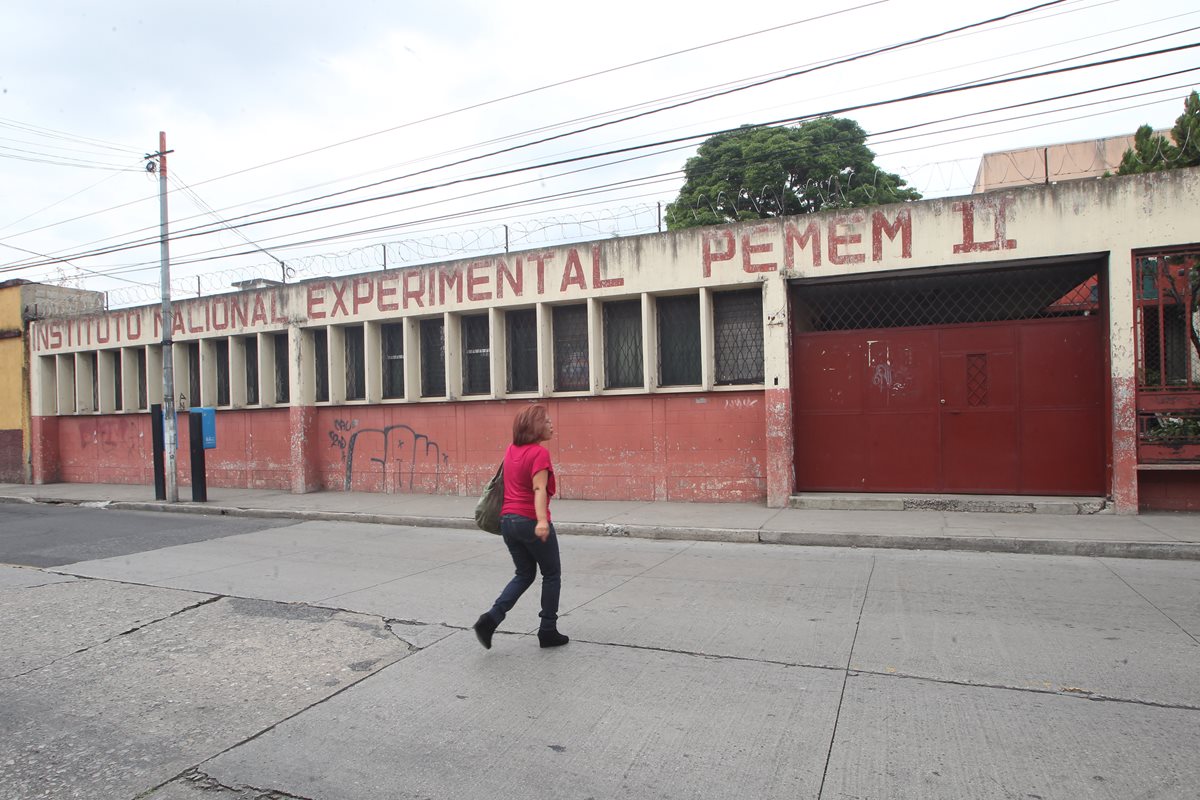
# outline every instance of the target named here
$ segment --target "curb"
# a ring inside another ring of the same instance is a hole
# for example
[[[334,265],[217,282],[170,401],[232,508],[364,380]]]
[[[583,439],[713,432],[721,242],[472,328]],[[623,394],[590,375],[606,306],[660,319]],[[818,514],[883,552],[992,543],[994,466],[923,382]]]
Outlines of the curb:
[[[664,540],[771,544],[800,546],[943,551],[1173,560],[1200,560],[1200,542],[1150,542],[1065,539],[1056,540],[1005,538],[978,536],[932,536],[837,532],[831,533],[729,528],[693,528],[641,525],[617,525],[606,523],[564,522],[555,525],[558,532],[565,535]],[[311,511],[205,505],[183,502],[172,504],[156,501],[103,501],[15,496],[0,496],[0,503],[67,505],[129,511],[145,511],[257,518],[355,522],[433,528],[476,530],[472,517],[431,517],[353,512]]]

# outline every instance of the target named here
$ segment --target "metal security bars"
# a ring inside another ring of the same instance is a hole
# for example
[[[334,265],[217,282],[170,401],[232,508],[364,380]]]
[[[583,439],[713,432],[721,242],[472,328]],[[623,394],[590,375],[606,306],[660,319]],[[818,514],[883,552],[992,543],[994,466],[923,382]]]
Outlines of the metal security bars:
[[[795,293],[795,324],[800,331],[828,331],[925,326],[1077,316],[1095,314],[1100,310],[1097,268],[1091,263],[1040,267],[1006,268],[966,273],[800,285]]]
[[[1140,388],[1157,391],[1188,391],[1200,389],[1200,250],[1142,255],[1135,258],[1135,287],[1137,307],[1138,361],[1138,382]]]
[[[603,310],[605,388],[639,388],[644,385],[643,364],[643,347],[641,301],[637,300],[604,303]]]
[[[186,351],[188,363],[188,394],[186,398],[181,397],[178,407],[182,408],[201,405],[201,379],[200,346],[199,342],[189,342],[186,347]]]
[[[315,401],[320,402],[329,402],[329,369],[328,346],[328,334],[324,327],[313,331],[314,368],[315,384]]]
[[[445,397],[446,391],[444,320],[440,318],[420,320],[421,374],[421,397]]]
[[[273,335],[274,353],[275,401],[278,404],[285,404],[290,402],[289,337],[288,332],[280,332]]]
[[[113,351],[109,356],[113,379],[113,408],[118,411],[122,409],[123,398],[122,383],[122,370],[121,355],[120,351]]]
[[[586,305],[557,306],[553,310],[554,377],[555,391],[584,391],[589,388],[588,317]]]
[[[762,302],[762,293],[760,289],[715,293],[713,297],[715,378],[716,385],[734,385],[762,383],[764,374],[764,348]]]
[[[1200,247],[1139,253],[1134,256],[1134,268],[1138,444],[1139,461],[1146,463],[1200,463]]]
[[[534,392],[538,390],[537,339],[536,312],[533,308],[528,310],[511,311],[506,314],[507,339],[508,385],[508,392]]]
[[[697,385],[702,381],[699,300],[698,294],[657,298],[659,350],[659,385],[664,386]]]
[[[386,399],[396,399],[403,398],[405,394],[404,327],[402,323],[390,323],[381,326],[382,390],[382,396]]]
[[[489,394],[490,390],[490,366],[489,319],[487,314],[462,317],[461,322],[462,344],[463,395]]]
[[[216,406],[229,406],[231,401],[230,390],[230,375],[229,342],[228,338],[218,338],[214,344],[214,349],[216,361]]]
[[[147,386],[147,362],[146,351],[145,347],[136,349],[137,371],[137,397],[139,405],[139,409],[148,409]]]
[[[257,405],[259,401],[259,364],[258,343],[256,335],[243,338],[245,373],[246,399],[247,405]]]
[[[366,398],[365,348],[365,332],[363,326],[349,326],[344,329],[345,375],[345,396],[347,400],[361,400]]]

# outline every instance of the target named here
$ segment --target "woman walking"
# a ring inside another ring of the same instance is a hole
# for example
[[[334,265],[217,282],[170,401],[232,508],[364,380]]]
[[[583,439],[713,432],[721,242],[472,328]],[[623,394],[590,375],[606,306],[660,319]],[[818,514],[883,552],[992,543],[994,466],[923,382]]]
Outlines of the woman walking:
[[[501,533],[514,563],[515,574],[496,600],[492,608],[479,617],[473,628],[481,644],[490,650],[493,633],[522,595],[534,582],[536,571],[540,569],[542,578],[539,642],[543,648],[565,645],[570,639],[557,631],[557,616],[561,583],[559,548],[549,509],[550,499],[557,489],[549,452],[542,444],[553,437],[553,424],[544,405],[529,406],[516,415],[513,425],[513,440],[504,457],[504,499],[501,511]]]

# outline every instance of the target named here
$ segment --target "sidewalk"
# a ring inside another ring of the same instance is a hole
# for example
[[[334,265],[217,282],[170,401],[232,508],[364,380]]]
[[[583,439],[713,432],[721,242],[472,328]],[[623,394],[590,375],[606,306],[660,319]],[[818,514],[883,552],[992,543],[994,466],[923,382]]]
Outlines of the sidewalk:
[[[892,548],[1140,558],[1200,560],[1200,516],[1162,513],[1123,516],[1103,514],[1010,513],[924,510],[821,510],[809,508],[772,509],[758,504],[556,500],[551,508],[559,534],[709,541],[748,542],[814,546]],[[338,492],[295,494],[273,490],[209,489],[207,503],[190,503],[190,487],[180,487],[181,502],[172,505],[154,499],[152,486],[63,483],[46,485],[0,484],[0,501],[101,505],[110,509],[369,522],[426,527],[473,528],[474,497]]]

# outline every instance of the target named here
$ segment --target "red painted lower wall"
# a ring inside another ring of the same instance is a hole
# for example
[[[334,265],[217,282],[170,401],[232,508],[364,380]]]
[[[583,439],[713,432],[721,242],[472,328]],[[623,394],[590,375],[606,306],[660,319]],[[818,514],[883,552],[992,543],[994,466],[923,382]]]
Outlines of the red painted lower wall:
[[[24,483],[26,479],[24,433],[19,429],[5,429],[0,431],[0,482],[13,483]]]
[[[512,418],[527,400],[217,411],[217,447],[205,454],[209,487],[473,494],[491,477],[511,436]],[[767,497],[767,433],[763,391],[558,399],[543,401],[555,422],[556,437],[548,446],[553,456],[560,498],[634,500],[760,501]],[[42,453],[40,475],[58,474],[56,480],[68,482],[152,484],[153,475],[148,414],[41,418]],[[189,485],[187,424],[180,419],[179,485]]]
[[[1163,471],[1145,470],[1138,473],[1138,494],[1140,511],[1200,511],[1200,471]]]

